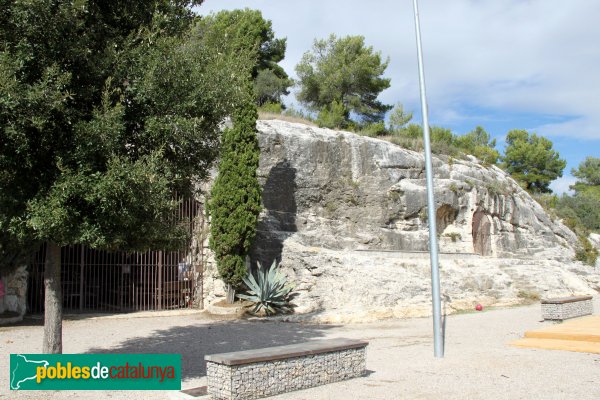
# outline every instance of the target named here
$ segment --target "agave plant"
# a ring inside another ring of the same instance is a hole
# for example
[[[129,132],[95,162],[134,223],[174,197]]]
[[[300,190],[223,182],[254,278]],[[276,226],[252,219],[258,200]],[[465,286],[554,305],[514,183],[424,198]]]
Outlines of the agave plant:
[[[278,312],[288,312],[292,310],[289,303],[290,297],[290,293],[294,288],[287,283],[287,277],[279,271],[276,261],[273,262],[270,268],[263,268],[259,262],[257,262],[258,267],[256,277],[249,270],[248,275],[242,279],[249,289],[247,294],[240,294],[236,296],[254,303],[254,307],[252,311],[255,314],[263,312],[267,315],[275,314]]]

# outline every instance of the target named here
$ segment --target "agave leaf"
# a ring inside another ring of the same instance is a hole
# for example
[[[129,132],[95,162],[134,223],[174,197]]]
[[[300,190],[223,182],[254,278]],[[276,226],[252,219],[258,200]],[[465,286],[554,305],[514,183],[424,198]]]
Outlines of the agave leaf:
[[[258,261],[257,266],[256,275],[249,271],[247,275],[243,280],[248,288],[246,294],[237,295],[238,298],[244,299],[253,302],[254,306],[251,312],[256,313],[263,312],[267,315],[271,315],[280,312],[288,312],[292,310],[289,305],[290,293],[293,289],[293,286],[288,284],[286,275],[279,271],[276,259],[269,267],[265,268]]]
[[[276,300],[272,301],[271,300],[270,304],[280,306],[285,306],[286,302],[287,301],[281,300],[274,301]]]
[[[280,292],[282,296],[284,296],[288,294],[293,290],[293,286],[289,285],[283,287]]]
[[[256,294],[258,295],[260,291],[260,287],[256,280],[251,272],[250,271],[245,279],[244,277],[244,281],[249,288]]]
[[[257,262],[258,268],[257,272],[258,278],[258,286],[262,288],[264,287],[264,276],[263,269],[260,263],[261,262]]]
[[[263,300],[266,301],[272,296],[271,289],[272,282],[270,279],[270,269],[268,268],[263,271],[264,273],[264,281],[263,296]]]
[[[275,259],[269,269],[268,274],[268,281],[273,283],[277,282],[276,276],[277,277],[279,270],[278,272],[276,262]]]
[[[269,304],[266,304],[265,307],[267,314],[273,314],[275,313],[275,309]]]

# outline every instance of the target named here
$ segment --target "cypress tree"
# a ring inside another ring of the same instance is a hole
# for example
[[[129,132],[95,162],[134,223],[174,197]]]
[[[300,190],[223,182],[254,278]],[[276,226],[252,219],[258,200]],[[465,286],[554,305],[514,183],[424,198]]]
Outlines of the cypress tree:
[[[233,303],[235,296],[235,290],[240,287],[247,272],[245,261],[256,232],[256,225],[261,208],[261,192],[257,176],[257,171],[260,151],[258,144],[256,125],[257,113],[255,104],[250,99],[232,114],[233,127],[225,129],[222,136],[221,156],[218,175],[212,188],[209,209],[211,216],[211,234],[209,245],[214,252],[220,276],[228,286],[227,301]]]

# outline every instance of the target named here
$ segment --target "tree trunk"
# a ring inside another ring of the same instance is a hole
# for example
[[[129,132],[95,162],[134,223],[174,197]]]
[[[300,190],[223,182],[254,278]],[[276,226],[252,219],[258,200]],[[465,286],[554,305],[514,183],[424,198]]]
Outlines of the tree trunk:
[[[229,284],[227,284],[227,293],[226,300],[227,304],[233,304],[235,301],[235,290],[233,286]]]
[[[49,242],[47,244],[44,276],[45,296],[44,336],[43,341],[43,353],[48,354],[58,354],[62,353],[62,318],[63,314],[62,303],[61,270],[61,248],[55,243]]]

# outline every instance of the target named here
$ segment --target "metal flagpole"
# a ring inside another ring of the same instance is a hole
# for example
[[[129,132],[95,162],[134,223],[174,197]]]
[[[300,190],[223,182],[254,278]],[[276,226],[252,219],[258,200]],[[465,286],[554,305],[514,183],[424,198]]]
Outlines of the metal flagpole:
[[[432,296],[433,320],[434,342],[434,355],[439,358],[443,357],[444,352],[441,328],[441,307],[437,235],[435,202],[434,198],[433,175],[431,158],[430,137],[428,118],[428,110],[426,96],[424,72],[420,30],[419,14],[417,0],[413,0],[415,24],[418,59],[419,70],[421,102],[423,121],[424,145],[427,189],[428,209],[429,239],[429,245],[431,264]]]

